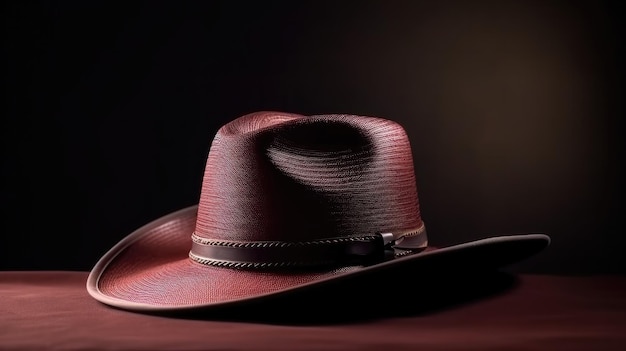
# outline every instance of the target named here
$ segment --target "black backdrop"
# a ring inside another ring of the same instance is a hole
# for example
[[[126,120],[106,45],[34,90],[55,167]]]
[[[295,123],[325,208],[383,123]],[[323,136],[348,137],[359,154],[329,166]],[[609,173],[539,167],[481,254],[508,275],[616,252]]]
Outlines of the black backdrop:
[[[134,229],[166,213],[196,203],[208,149],[216,129],[229,120],[256,110],[274,110],[306,114],[347,113],[385,117],[403,123],[412,141],[423,215],[433,244],[445,245],[495,234],[545,232],[553,237],[553,246],[535,258],[514,267],[517,271],[570,274],[626,272],[621,198],[623,194],[619,121],[624,111],[624,67],[623,13],[616,2],[580,1],[361,1],[327,2],[155,1],[133,2],[87,1],[31,2],[4,2],[5,35],[3,44],[5,113],[1,123],[2,151],[0,269],[88,270],[109,247]]]

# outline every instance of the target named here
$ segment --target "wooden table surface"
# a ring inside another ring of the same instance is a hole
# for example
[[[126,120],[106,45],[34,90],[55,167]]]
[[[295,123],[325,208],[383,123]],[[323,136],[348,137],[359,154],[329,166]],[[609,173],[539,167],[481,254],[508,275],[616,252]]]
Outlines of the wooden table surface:
[[[221,311],[207,311],[191,316],[170,316],[146,315],[114,309],[97,302],[88,295],[85,288],[87,272],[36,271],[0,272],[0,349],[15,350],[361,350],[626,350],[626,276],[567,276],[498,274],[488,278],[466,280],[453,286],[445,277],[421,285],[419,281],[377,288],[360,287],[359,297],[347,299],[335,291],[325,295],[318,292],[260,306],[249,306]],[[446,290],[424,288],[425,284],[432,286],[439,284]]]

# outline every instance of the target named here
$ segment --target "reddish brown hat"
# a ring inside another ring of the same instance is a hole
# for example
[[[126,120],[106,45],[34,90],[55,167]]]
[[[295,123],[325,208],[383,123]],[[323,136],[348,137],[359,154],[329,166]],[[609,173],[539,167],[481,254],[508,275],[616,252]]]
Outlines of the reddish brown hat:
[[[247,301],[289,292],[356,274],[366,274],[380,268],[386,269],[434,257],[448,266],[479,262],[483,268],[494,268],[531,256],[549,244],[549,238],[542,234],[500,236],[438,249],[429,249],[424,223],[420,214],[411,149],[406,133],[398,123],[379,118],[345,115],[304,116],[271,112],[261,112],[244,116],[225,125],[216,134],[209,153],[198,205],[169,214],[133,232],[104,255],[90,273],[87,283],[88,293],[103,303],[131,310],[159,311],[204,308]]]

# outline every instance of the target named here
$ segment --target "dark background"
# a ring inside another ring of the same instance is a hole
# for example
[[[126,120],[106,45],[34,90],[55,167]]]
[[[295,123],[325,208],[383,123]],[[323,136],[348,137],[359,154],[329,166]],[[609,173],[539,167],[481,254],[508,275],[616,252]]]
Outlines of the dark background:
[[[531,232],[548,232],[554,241],[549,249],[512,269],[522,272],[565,274],[626,273],[625,244],[622,216],[623,175],[620,120],[624,114],[624,13],[615,1],[359,1],[329,2],[153,1],[137,2],[83,1],[43,2],[9,1],[4,3],[3,77],[5,105],[1,126],[2,150],[0,269],[89,270],[102,254],[124,236],[152,219],[197,202],[204,165],[212,138],[220,125],[252,111],[273,110],[307,114],[346,113],[384,117],[403,123],[412,142],[423,216],[433,245],[446,245],[492,235]]]

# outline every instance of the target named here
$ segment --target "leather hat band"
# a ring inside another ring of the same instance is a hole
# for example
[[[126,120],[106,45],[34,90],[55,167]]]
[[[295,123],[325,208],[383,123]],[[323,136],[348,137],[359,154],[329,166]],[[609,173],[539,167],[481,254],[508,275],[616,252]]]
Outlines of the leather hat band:
[[[189,254],[191,259],[201,264],[231,268],[250,269],[259,269],[296,267],[302,268],[324,266],[335,266],[355,264],[372,264],[402,254],[425,248],[427,243],[423,224],[419,229],[395,233],[377,233],[371,235],[336,237],[310,241],[291,242],[283,241],[235,241],[219,240],[202,238],[194,233],[192,237],[192,248]]]

